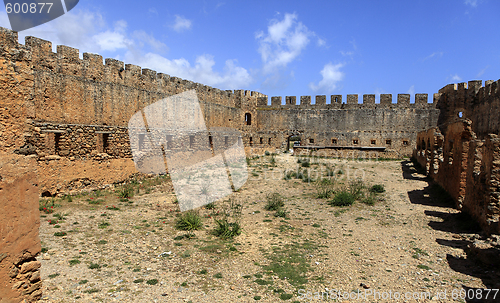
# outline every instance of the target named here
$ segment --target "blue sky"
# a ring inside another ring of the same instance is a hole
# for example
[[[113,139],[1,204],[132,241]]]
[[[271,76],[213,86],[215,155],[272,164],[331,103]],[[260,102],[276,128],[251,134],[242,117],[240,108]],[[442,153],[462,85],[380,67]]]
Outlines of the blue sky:
[[[80,0],[79,4],[65,15],[43,25],[19,33],[21,44],[27,34],[52,41],[54,45],[62,44],[78,48],[82,52],[100,53],[104,58],[113,58],[222,89],[243,89],[259,91],[270,96],[292,96],[328,94],[377,94],[384,93],[407,93],[428,93],[430,102],[434,93],[447,84],[472,80],[498,80],[500,74],[500,1],[492,0],[417,1],[170,1]],[[11,28],[4,8],[0,13],[0,26]]]

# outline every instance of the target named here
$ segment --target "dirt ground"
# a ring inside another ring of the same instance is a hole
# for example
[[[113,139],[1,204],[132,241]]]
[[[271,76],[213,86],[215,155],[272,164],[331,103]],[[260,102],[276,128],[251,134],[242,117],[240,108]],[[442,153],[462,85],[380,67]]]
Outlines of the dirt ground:
[[[216,201],[214,209],[198,209],[205,228],[195,231],[193,238],[183,237],[187,232],[175,229],[175,222],[180,214],[169,178],[162,177],[134,184],[134,198],[120,200],[113,189],[42,202],[42,222],[40,230],[43,252],[38,259],[42,261],[43,300],[50,302],[292,302],[316,301],[359,302],[475,302],[469,298],[487,294],[482,289],[499,288],[500,273],[481,264],[466,255],[466,244],[479,237],[477,227],[445,201],[446,197],[415,169],[410,161],[363,161],[332,159],[310,159],[310,168],[297,163],[297,157],[285,154],[276,156],[274,166],[270,155],[250,160],[248,182],[224,201]],[[376,184],[383,185],[385,192],[374,196],[374,205],[357,201],[351,206],[340,207],[328,205],[332,198],[318,198],[318,184],[295,178],[284,180],[284,170],[310,170],[312,180],[325,177],[325,167],[334,170],[333,182],[337,192],[359,177],[366,189]],[[223,240],[212,234],[215,224],[214,219],[219,217],[228,198],[243,205],[241,218],[242,234],[231,240]],[[275,211],[264,210],[270,193],[278,193],[284,198],[286,217],[275,217]]]

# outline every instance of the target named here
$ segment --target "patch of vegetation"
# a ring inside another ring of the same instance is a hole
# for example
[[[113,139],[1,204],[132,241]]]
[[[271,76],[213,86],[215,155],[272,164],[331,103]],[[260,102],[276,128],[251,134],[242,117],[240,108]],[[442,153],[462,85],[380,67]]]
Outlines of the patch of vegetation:
[[[197,212],[193,211],[188,211],[184,213],[177,219],[175,226],[177,229],[181,230],[190,231],[202,229],[203,225],[201,217]]]
[[[375,184],[377,185],[373,185],[370,189],[370,192],[375,193],[381,193],[385,192],[385,190],[384,186],[380,184]]]
[[[90,263],[89,267],[87,268],[92,269],[98,269],[102,267],[98,264],[94,263]]]
[[[54,233],[54,236],[63,237],[61,236],[65,236],[68,234],[65,232],[58,232]]]
[[[331,179],[327,178],[321,178],[323,179],[319,179],[315,182],[316,190],[317,188],[317,193],[316,197],[320,199],[325,199],[330,198],[333,193],[335,192],[334,189],[334,183]]]
[[[282,293],[280,296],[280,299],[283,300],[288,300],[292,298],[294,296],[291,294]]]
[[[254,282],[260,285],[268,285],[273,284],[273,281],[271,280],[256,279],[255,281],[254,279]]]
[[[332,200],[328,202],[329,205],[336,206],[349,206],[353,204],[355,200],[355,198],[351,192],[342,191],[337,193],[336,193]]]
[[[240,226],[239,222],[230,222],[226,219],[223,219],[219,220],[215,219],[216,225],[214,232],[215,235],[223,239],[231,239],[241,234],[242,230],[241,226]]]
[[[77,259],[74,259],[69,261],[70,266],[77,265],[75,264],[80,264],[81,262],[81,261]]]
[[[141,279],[137,279],[132,282],[134,283],[140,283],[144,282],[144,279],[140,278]]]
[[[243,204],[233,199],[230,199],[223,202],[221,206],[221,211],[222,219],[217,219],[214,217],[215,224],[215,228],[213,234],[223,239],[231,239],[241,234],[242,232],[242,228],[240,224],[241,214],[242,214]]]
[[[364,182],[360,179],[355,179],[357,180],[352,180],[349,184],[349,191],[354,198],[354,200],[356,200],[360,199],[363,195],[363,191],[365,188]]]
[[[88,283],[88,280],[82,280],[78,282],[81,286],[82,285]]]
[[[270,260],[269,265],[264,265],[263,269],[274,273],[281,279],[286,278],[289,283],[297,287],[308,282],[306,275],[310,269],[309,260],[305,257],[318,248],[312,241],[306,241],[302,243],[293,242],[292,244],[286,244],[282,247],[272,247],[272,251],[263,253]]]
[[[129,185],[124,186],[121,190],[118,190],[117,195],[118,193],[118,197],[124,199],[128,199],[132,198],[134,194],[134,190],[133,186],[129,184]]]
[[[287,211],[283,209],[278,209],[274,215],[275,217],[279,217],[286,218],[287,216]]]
[[[257,296],[259,295],[255,296],[254,295],[254,300],[259,301],[257,300],[261,300],[261,296]]]
[[[85,290],[84,293],[92,294],[93,293],[99,292],[100,290],[95,288],[91,288],[93,289]]]
[[[100,229],[104,229],[108,227],[109,225],[110,227],[110,223],[108,222],[102,222],[98,224],[98,228]]]
[[[423,250],[419,248],[415,248],[417,247],[413,248],[415,252],[413,252],[415,253],[411,256],[416,259],[420,258],[420,256],[428,256],[428,253]]]
[[[375,204],[376,200],[374,195],[373,194],[369,194],[371,195],[368,195],[360,201],[362,202],[360,203],[363,203],[367,205],[370,205],[371,206]]]
[[[159,282],[158,281],[157,279],[151,279],[146,282],[148,285],[155,285]]]
[[[198,273],[201,274],[206,274],[209,272],[205,269],[200,270]]]
[[[56,274],[52,274],[47,277],[51,278],[54,278],[60,275],[59,273],[54,273]]]
[[[214,279],[215,278],[219,279],[223,277],[222,273],[217,273],[214,275]]]
[[[216,208],[215,202],[212,202],[205,205],[205,207],[206,209],[211,210]]]
[[[267,198],[267,203],[264,208],[269,211],[273,211],[278,210],[284,206],[284,201],[282,197],[279,193],[272,193],[268,195],[267,194],[266,200]]]
[[[425,265],[419,264],[418,266],[417,264],[417,268],[424,269],[424,270],[428,270],[431,268]]]

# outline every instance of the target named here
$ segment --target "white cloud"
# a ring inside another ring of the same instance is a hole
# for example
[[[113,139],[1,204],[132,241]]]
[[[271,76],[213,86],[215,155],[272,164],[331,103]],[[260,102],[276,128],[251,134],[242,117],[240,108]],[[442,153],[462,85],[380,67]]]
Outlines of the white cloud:
[[[154,38],[154,36],[148,34],[144,31],[142,30],[135,30],[131,35],[136,41],[141,43],[141,49],[144,44],[145,43],[152,47],[152,49],[158,52],[162,53],[167,51],[168,47],[162,42]]]
[[[285,67],[299,56],[304,49],[309,44],[310,40],[315,34],[307,29],[307,27],[297,20],[297,15],[286,13],[284,17],[281,21],[275,19],[271,20],[266,33],[262,32],[258,32],[255,37],[259,42],[259,47],[258,51],[264,64],[263,71],[266,74],[273,72],[277,68],[281,68]]]
[[[479,72],[478,73],[476,76],[477,78],[481,77],[490,66],[488,65]]]
[[[477,7],[477,5],[479,1],[477,0],[466,0],[463,2],[467,5],[470,5],[472,7]]]
[[[451,76],[451,81],[456,82],[462,81],[462,78],[456,74]]]
[[[434,57],[442,57],[444,53],[442,52],[436,52],[432,53],[432,54],[428,56],[421,60],[424,61],[425,61]]]
[[[192,21],[181,16],[177,15],[175,15],[175,22],[173,26],[171,27],[177,32],[181,32],[185,30],[189,30],[190,29],[192,25]]]
[[[219,87],[225,89],[235,89],[247,87],[252,82],[252,78],[247,70],[237,65],[237,60],[226,60],[223,72],[222,74],[214,70],[215,61],[211,55],[201,55],[196,58],[195,65],[192,67],[188,60],[183,58],[170,60],[158,54],[152,53],[148,53],[143,56],[134,58],[131,52],[125,58],[145,68],[149,67],[162,72],[178,77],[202,83],[210,86]]]
[[[106,51],[115,51],[118,49],[126,49],[129,45],[133,43],[133,41],[125,37],[126,33],[125,33],[127,25],[126,21],[120,20],[115,23],[115,27],[113,31],[108,30],[104,32],[100,32],[92,37],[97,45],[99,46],[101,50]]]
[[[318,38],[317,43],[317,45],[321,47],[321,46],[325,46],[326,45],[326,41],[324,39]]]
[[[327,63],[321,71],[322,79],[317,85],[313,83],[309,84],[310,89],[316,92],[329,93],[333,92],[337,87],[337,83],[343,79],[344,73],[339,70],[345,65],[341,63],[334,65],[331,63]]]

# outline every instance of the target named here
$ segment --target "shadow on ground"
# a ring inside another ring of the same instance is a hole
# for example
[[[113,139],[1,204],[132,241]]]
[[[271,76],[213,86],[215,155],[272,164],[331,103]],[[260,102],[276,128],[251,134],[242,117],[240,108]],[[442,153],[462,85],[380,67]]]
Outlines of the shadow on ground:
[[[432,218],[428,225],[435,230],[451,233],[453,240],[439,239],[435,239],[438,244],[458,249],[463,249],[468,256],[465,258],[459,258],[449,254],[446,257],[448,264],[454,271],[479,278],[488,289],[500,289],[500,248],[489,245],[481,245],[480,243],[488,243],[486,237],[482,232],[477,222],[466,213],[451,211],[455,207],[455,203],[448,193],[426,176],[419,166],[415,166],[410,160],[401,162],[403,178],[409,180],[417,180],[427,182],[427,186],[422,190],[417,190],[409,191],[408,194],[411,203],[435,207],[435,210],[427,210],[423,212],[428,216]],[[468,294],[465,299],[466,302],[500,302],[500,290],[494,299],[492,298],[495,293],[494,291],[490,292],[488,300],[484,298],[487,291],[474,289],[462,284],[462,295]],[[483,294],[482,298],[478,299],[476,294]]]

